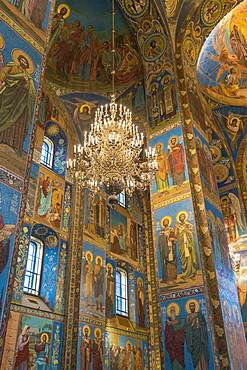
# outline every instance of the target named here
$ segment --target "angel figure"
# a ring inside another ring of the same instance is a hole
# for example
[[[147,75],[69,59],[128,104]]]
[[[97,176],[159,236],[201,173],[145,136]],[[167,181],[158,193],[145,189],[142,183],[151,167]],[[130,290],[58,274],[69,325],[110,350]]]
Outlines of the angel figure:
[[[91,126],[91,123],[93,123],[94,118],[97,107],[96,105],[97,101],[91,101],[89,102],[84,100],[80,98],[74,98],[75,101],[76,99],[76,103],[70,101],[66,99],[63,99],[64,102],[67,109],[69,113],[73,118],[74,122],[80,133],[82,138],[82,136],[85,131],[89,131]]]
[[[245,226],[243,224],[241,216],[242,214],[241,206],[238,198],[235,194],[231,193],[229,193],[228,196],[230,199],[232,203],[235,213],[236,217],[236,221],[239,228],[243,231],[245,230]]]
[[[238,228],[239,227],[242,232],[245,230],[245,226],[243,224],[241,216],[242,214],[241,206],[239,200],[235,194],[229,192],[228,196],[225,196],[221,198],[221,206],[223,215],[228,239],[228,243],[235,243],[239,237]]]
[[[151,20],[147,19],[143,19],[145,20],[141,23],[141,26],[138,31],[137,33],[137,37],[139,45],[143,45],[148,36],[154,33],[159,33],[164,35],[164,30],[159,21],[155,19]]]
[[[229,111],[227,116],[224,115],[218,111],[214,111],[215,114],[219,119],[226,131],[230,139],[231,139],[231,143],[230,143],[232,150],[236,150],[237,141],[238,139],[244,131],[244,126],[247,122],[247,116],[239,115],[240,114],[235,114]]]

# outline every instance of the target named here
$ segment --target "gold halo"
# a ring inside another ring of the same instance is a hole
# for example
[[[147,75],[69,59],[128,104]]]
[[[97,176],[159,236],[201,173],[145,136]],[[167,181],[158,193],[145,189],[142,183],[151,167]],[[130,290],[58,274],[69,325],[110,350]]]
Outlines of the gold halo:
[[[88,336],[90,336],[91,330],[89,326],[88,325],[84,325],[82,329],[82,332],[84,336],[85,334],[85,329],[88,328]]]
[[[151,22],[149,20],[145,19],[146,20],[143,20],[141,24],[141,27],[144,31],[144,24],[147,23],[150,25],[150,29],[151,27]]]
[[[170,309],[171,307],[175,307],[175,312],[177,317],[180,313],[180,307],[176,302],[173,302],[169,303],[166,309],[166,313],[168,317],[170,314]]]
[[[159,84],[156,82],[155,82],[151,84],[150,87],[150,91],[151,91],[153,86],[154,86],[158,89]]]
[[[171,76],[168,74],[164,76],[161,81],[161,84],[164,85],[164,81],[167,77],[168,78],[170,82],[171,80]]]
[[[94,330],[94,337],[97,338],[96,333],[98,330],[100,333],[100,337],[99,335],[100,339],[102,336],[102,332],[100,328],[96,327]]]
[[[164,143],[158,142],[160,143],[157,143],[154,147],[156,154],[157,152],[157,150],[156,149],[159,144],[161,147],[161,151],[164,147]]]
[[[84,107],[88,107],[88,114],[92,113],[91,112],[91,108],[90,105],[86,104],[83,104],[80,108],[79,110],[81,114],[82,112]]]
[[[229,203],[229,199],[228,196],[224,196],[219,200],[221,200],[221,204],[223,204],[223,201],[226,200],[227,200],[227,203]]]
[[[87,261],[87,257],[90,253],[91,259],[91,263],[93,260],[93,256],[92,252],[88,250],[88,251],[85,252],[85,258]]]
[[[162,62],[158,62],[154,64],[153,70],[156,71],[162,67]],[[158,65],[158,69],[157,67]]]
[[[5,42],[3,37],[1,33],[0,36],[0,50],[2,50],[5,46]]]
[[[109,265],[111,269],[111,274],[113,271],[113,267],[111,263],[107,263],[106,268],[107,272],[108,270]]]
[[[70,7],[66,4],[60,4],[57,9],[57,13],[59,13],[59,15],[62,8],[66,8],[67,9],[67,13],[63,16],[63,19],[67,18],[70,14]]]
[[[40,336],[40,340],[42,343],[42,337],[45,336],[46,337],[46,341],[48,344],[49,337],[47,333],[42,333]]]
[[[20,49],[14,49],[12,52],[12,58],[15,63],[19,64],[18,57],[21,55],[23,55],[27,60],[29,64],[29,66],[26,70],[30,75],[33,74],[35,69],[34,64],[30,57],[29,57],[27,53]]]
[[[175,146],[177,144],[179,139],[177,135],[173,135],[175,136],[170,137],[168,141],[168,144],[171,145],[171,141],[174,137],[176,139]]]
[[[194,29],[195,33],[195,36],[198,37],[201,35],[202,31],[201,27],[200,26],[196,26]]]
[[[140,277],[138,277],[137,280],[137,284],[138,284],[140,280],[143,287],[143,279]]]
[[[139,85],[140,87],[141,83],[139,80],[135,85],[134,87],[137,89],[138,87]]]
[[[104,265],[103,264],[103,261],[101,256],[96,256],[95,261],[97,265],[97,260],[100,259],[100,266]]]
[[[119,222],[118,225],[119,229],[121,224],[122,225],[124,230],[124,224],[121,222]]]
[[[237,27],[241,27],[241,23],[237,21],[235,21],[231,23],[230,27],[230,31],[231,33],[234,27],[234,25],[239,26]]]
[[[239,124],[240,119],[238,117],[234,116],[235,117],[231,117],[229,120],[229,123],[231,123],[233,119],[236,119]]]
[[[189,306],[191,303],[195,303],[195,312],[198,312],[200,308],[200,306],[199,302],[195,299],[191,299],[187,301],[185,305],[185,309],[187,313],[191,313],[191,310],[190,312]]]
[[[208,213],[208,217],[211,221],[215,221],[215,218],[213,212],[211,210],[207,210],[209,211],[206,213]]]
[[[132,342],[130,341],[126,341],[126,346],[125,344],[126,350],[129,343],[130,344],[132,349]]]
[[[188,212],[184,210],[183,210],[179,212],[178,212],[176,216],[176,220],[179,224],[180,221],[179,218],[181,214],[185,214],[185,218],[184,222],[186,222],[188,218]]]
[[[168,221],[168,226],[170,226],[172,222],[172,217],[170,216],[165,216],[161,219],[160,223],[161,227],[163,227],[163,223],[165,219],[168,219],[169,223]]]

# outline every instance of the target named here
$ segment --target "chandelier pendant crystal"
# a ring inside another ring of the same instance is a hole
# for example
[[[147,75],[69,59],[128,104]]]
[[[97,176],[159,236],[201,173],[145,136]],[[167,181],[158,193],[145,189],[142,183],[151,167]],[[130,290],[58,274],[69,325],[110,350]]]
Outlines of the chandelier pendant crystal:
[[[115,42],[114,17],[115,13],[114,8],[114,0],[112,0],[112,94],[110,103],[97,109],[94,121],[91,125],[90,131],[84,133],[84,144],[74,145],[74,158],[67,161],[67,170],[73,177],[76,183],[83,189],[87,188],[96,194],[101,188],[109,194],[116,195],[125,190],[130,195],[135,189],[145,190],[150,184],[156,168],[155,153],[154,149],[149,148],[143,151],[144,143],[144,134],[138,130],[138,126],[132,123],[132,113],[124,106],[116,104],[115,100],[114,85],[114,64]]]

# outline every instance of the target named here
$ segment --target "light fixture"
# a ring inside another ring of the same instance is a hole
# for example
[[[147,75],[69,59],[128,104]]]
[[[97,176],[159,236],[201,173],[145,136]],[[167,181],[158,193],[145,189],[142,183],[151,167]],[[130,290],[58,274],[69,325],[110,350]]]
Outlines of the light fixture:
[[[116,104],[115,99],[114,85],[115,63],[115,42],[114,17],[115,13],[114,6],[114,0],[112,0],[112,88],[111,103],[97,109],[94,122],[91,125],[91,131],[84,133],[84,144],[74,145],[74,159],[67,160],[67,168],[77,184],[82,188],[87,188],[95,193],[101,188],[114,197],[125,189],[129,195],[136,189],[145,189],[150,185],[153,174],[156,168],[155,153],[154,149],[149,148],[144,150],[144,134],[139,132],[138,127],[132,123],[132,113],[124,106]]]

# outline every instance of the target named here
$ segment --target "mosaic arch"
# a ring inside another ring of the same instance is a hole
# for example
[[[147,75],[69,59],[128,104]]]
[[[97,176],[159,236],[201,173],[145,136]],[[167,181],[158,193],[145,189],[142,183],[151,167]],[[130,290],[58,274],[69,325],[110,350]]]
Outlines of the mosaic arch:
[[[65,1],[57,0],[55,7],[55,12],[53,16],[49,51],[47,57],[47,61],[46,78],[59,86],[73,89],[75,91],[89,92],[98,91],[104,94],[111,91],[111,66],[112,62],[111,43],[111,2],[100,3],[100,11],[98,11],[99,7],[99,2],[95,1],[91,2],[81,1],[68,1],[66,7],[63,7]],[[135,39],[119,7],[116,2],[115,11],[115,27],[116,31],[115,38],[116,45],[115,60],[115,80],[116,90],[123,88],[127,88],[143,78],[143,72],[142,61],[137,50]],[[145,7],[142,11],[135,13],[135,7],[130,7],[130,1],[125,1],[124,7],[128,10],[128,15],[133,18],[137,17],[145,12],[150,2],[146,1]],[[162,48],[165,42],[161,38]]]

